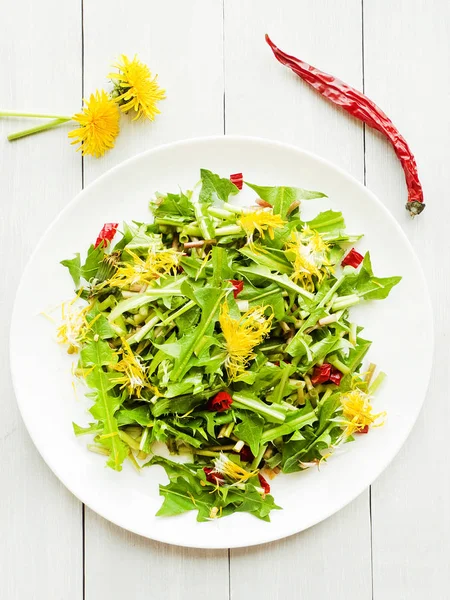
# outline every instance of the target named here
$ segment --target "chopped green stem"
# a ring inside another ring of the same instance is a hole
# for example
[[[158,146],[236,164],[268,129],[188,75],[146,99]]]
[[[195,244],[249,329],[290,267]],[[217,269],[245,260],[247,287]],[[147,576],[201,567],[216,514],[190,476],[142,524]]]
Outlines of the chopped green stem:
[[[88,450],[94,453],[101,454],[99,455],[109,456],[110,452],[107,448],[93,444],[87,444],[87,446]]]
[[[351,295],[339,297],[333,301],[332,308],[333,311],[340,311],[354,305],[358,304],[360,301],[360,297],[355,294],[351,294]]]
[[[341,361],[339,359],[336,355],[332,355],[327,358],[327,362],[336,368],[345,375],[350,373],[351,369],[348,367]]]
[[[349,338],[349,342],[354,346],[356,345],[357,341],[357,324],[355,323],[351,323],[350,326]]]
[[[233,220],[234,215],[228,211],[220,208],[214,207],[208,207],[207,211],[211,216],[226,220]]]
[[[238,234],[243,233],[243,231],[239,225],[230,225],[221,227],[215,229],[215,236],[218,237],[230,235],[234,235]]]
[[[119,437],[132,448],[136,450],[140,450],[140,447],[138,442],[133,438],[129,435],[123,431],[119,430]]]
[[[60,125],[71,120],[71,118],[64,118],[62,119],[56,119],[49,122],[44,125],[28,129],[12,134],[8,135],[7,140],[12,141],[25,137],[48,130]]]
[[[235,205],[229,204],[231,203],[224,202],[222,206],[225,209],[230,212],[238,215],[243,213],[243,208]]]
[[[261,446],[257,456],[254,459],[251,465],[251,470],[253,470],[257,469],[264,455],[268,445],[264,444]]]
[[[215,452],[207,450],[200,450],[193,448],[192,447],[192,452],[197,455],[203,456],[214,457],[218,457],[220,456],[220,452]]]
[[[364,379],[368,386],[370,386],[370,384],[376,368],[376,366],[374,363],[370,363],[367,371],[365,374]]]
[[[227,426],[225,430],[224,431],[224,437],[230,437],[235,426],[235,421],[231,421]]]
[[[101,312],[105,311],[110,308],[112,309],[117,303],[115,296],[111,295],[109,295],[103,302],[99,302],[97,306],[98,310]]]
[[[344,272],[337,280],[324,297],[318,305],[318,308],[323,308],[331,299],[337,290],[342,284],[348,275]]]
[[[131,345],[140,342],[154,327],[159,321],[159,316],[155,316],[148,320],[146,324],[142,327],[133,335],[127,339],[128,344]]]
[[[386,376],[386,374],[382,372],[380,372],[373,382],[371,386],[369,388],[368,393],[369,395],[373,395],[377,390],[383,382]]]

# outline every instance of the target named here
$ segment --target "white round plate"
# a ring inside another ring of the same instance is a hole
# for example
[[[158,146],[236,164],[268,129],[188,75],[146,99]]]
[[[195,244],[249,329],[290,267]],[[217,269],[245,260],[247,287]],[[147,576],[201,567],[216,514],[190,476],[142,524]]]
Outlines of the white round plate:
[[[249,546],[278,539],[306,529],[336,512],[366,489],[389,463],[406,439],[417,417],[425,396],[431,367],[433,343],[432,311],[423,274],[411,246],[397,223],[376,197],[349,175],[333,165],[311,154],[283,144],[258,139],[229,136],[184,141],[154,149],[127,161],[101,177],[71,201],[49,228],[38,245],[23,275],[17,294],[11,327],[11,365],[16,396],[26,426],[39,452],[58,478],[83,502],[99,514],[122,527],[151,539],[184,546],[204,548],[219,548]],[[368,302],[354,310],[356,320],[365,326],[364,336],[374,341],[368,358],[389,375],[376,397],[375,410],[387,410],[388,418],[384,426],[358,438],[320,468],[278,477],[271,482],[273,496],[283,510],[272,512],[270,524],[243,513],[205,523],[196,522],[194,511],[177,517],[159,518],[154,516],[161,503],[157,485],[168,481],[160,466],[145,469],[140,475],[129,464],[119,473],[105,467],[105,459],[86,450],[86,437],[74,438],[71,421],[85,425],[89,420],[89,401],[82,396],[75,397],[72,385],[71,365],[73,360],[55,340],[54,326],[40,314],[73,296],[73,284],[67,271],[58,262],[88,248],[105,222],[140,220],[149,220],[148,201],[156,191],[165,192],[192,188],[199,178],[199,168],[207,168],[224,176],[243,171],[246,180],[263,185],[291,185],[324,192],[329,198],[305,202],[302,211],[307,217],[329,208],[343,211],[349,232],[366,234],[357,247],[362,251],[370,250],[375,273],[381,276],[402,275],[403,279],[386,300]],[[416,357],[420,357],[421,368],[417,369]]]

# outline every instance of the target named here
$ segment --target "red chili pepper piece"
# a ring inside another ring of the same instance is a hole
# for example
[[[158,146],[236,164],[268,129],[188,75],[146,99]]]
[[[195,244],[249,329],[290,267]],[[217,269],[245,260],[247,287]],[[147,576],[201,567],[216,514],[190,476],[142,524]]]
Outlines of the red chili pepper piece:
[[[358,433],[363,434],[367,434],[369,431],[369,425],[365,425],[365,426],[355,432]]]
[[[211,483],[215,485],[222,485],[224,484],[224,480],[220,475],[219,473],[215,472],[213,468],[204,467],[203,470],[206,476],[206,480]]]
[[[382,110],[363,94],[335,77],[325,73],[301,60],[282,51],[274,44],[266,33],[265,38],[276,58],[280,63],[287,66],[295,73],[323,96],[356,118],[382,133],[391,143],[404,171],[408,194],[408,200],[405,206],[412,216],[420,214],[425,207],[422,188],[419,178],[415,159],[407,143],[392,122]]]
[[[364,258],[364,257],[353,248],[352,248],[349,253],[345,256],[341,263],[342,266],[351,266],[355,268],[356,268],[360,265]]]
[[[244,284],[244,280],[229,280],[233,287],[233,293],[235,300],[239,294],[243,291]]]
[[[254,457],[254,456],[249,447],[244,445],[240,452],[240,459],[244,462],[249,462],[253,461]]]
[[[221,412],[225,411],[229,409],[233,401],[232,397],[226,391],[220,391],[216,396],[209,400],[207,406],[208,410],[212,411]]]
[[[242,190],[243,184],[243,174],[241,173],[238,173],[230,175],[230,181],[240,190]]]
[[[334,384],[339,386],[343,375],[339,370],[334,367],[332,367],[331,372],[329,379]]]
[[[108,241],[112,241],[116,233],[118,227],[118,223],[105,223],[98,236],[95,243],[94,248],[97,248],[101,244],[103,244],[103,247],[106,247]]]
[[[311,382],[314,386],[322,383],[331,382],[339,386],[343,376],[341,372],[330,364],[325,362],[323,365],[314,367],[313,374],[311,378]]]
[[[260,484],[264,491],[264,494],[266,494],[270,493],[270,485],[263,476],[259,473],[258,476],[260,483]]]
[[[332,365],[325,363],[323,365],[314,367],[313,375],[311,378],[311,383],[314,385],[327,382],[330,378]]]

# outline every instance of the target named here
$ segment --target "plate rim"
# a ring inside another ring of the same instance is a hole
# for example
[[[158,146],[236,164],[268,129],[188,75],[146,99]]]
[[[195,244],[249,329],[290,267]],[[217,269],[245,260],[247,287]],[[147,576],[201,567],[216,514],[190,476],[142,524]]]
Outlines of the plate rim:
[[[435,341],[434,313],[430,293],[424,271],[412,244],[397,220],[391,212],[372,191],[344,169],[329,160],[296,145],[258,136],[236,135],[213,135],[188,138],[159,145],[132,156],[109,169],[85,187],[70,200],[52,220],[43,232],[24,267],[14,296],[9,333],[9,363],[15,399],[25,427],[36,449],[48,467],[63,485],[81,502],[101,517],[122,528],[144,538],[181,547],[211,549],[250,547],[277,541],[302,532],[330,517],[352,502],[374,483],[393,461],[408,438],[423,408],[428,393],[434,359]],[[64,216],[86,193],[99,185],[112,174],[122,169],[144,157],[170,149],[209,142],[229,143],[238,142],[249,142],[269,145],[301,154],[335,171],[365,194],[369,195],[371,199],[384,213],[390,219],[409,250],[415,262],[415,266],[423,284],[424,297],[430,322],[429,334],[430,338],[429,364],[423,397],[408,428],[396,442],[388,459],[381,464],[368,479],[363,481],[350,496],[327,512],[320,518],[313,518],[304,526],[299,529],[294,525],[288,533],[282,532],[278,535],[273,529],[267,529],[267,533],[257,539],[225,546],[212,543],[193,543],[188,540],[182,544],[156,532],[151,536],[121,523],[119,519],[104,516],[101,511],[101,507],[94,507],[91,502],[84,499],[84,493],[75,493],[65,477],[53,463],[51,453],[38,446],[18,392],[18,375],[13,354],[13,340],[17,318],[17,302],[27,275],[35,258],[48,234]]]

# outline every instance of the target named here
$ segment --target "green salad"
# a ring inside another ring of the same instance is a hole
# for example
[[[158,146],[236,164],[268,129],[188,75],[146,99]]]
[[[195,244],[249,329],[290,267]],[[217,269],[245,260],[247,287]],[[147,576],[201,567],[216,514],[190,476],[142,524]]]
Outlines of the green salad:
[[[327,460],[339,446],[383,423],[384,413],[373,412],[373,395],[385,376],[372,365],[361,366],[371,344],[350,316],[351,307],[367,300],[385,299],[401,277],[375,277],[368,251],[364,257],[352,247],[362,236],[347,234],[343,214],[328,209],[309,221],[302,221],[300,202],[325,196],[321,193],[298,188],[261,186],[243,181],[242,173],[225,178],[202,168],[200,181],[189,191],[156,195],[150,203],[149,223],[126,222],[119,233],[117,223],[106,223],[82,260],[79,254],[61,263],[68,268],[76,286],[76,298],[62,305],[62,321],[57,334],[70,353],[79,353],[74,374],[87,383],[91,422],[85,427],[73,424],[75,435],[91,435],[90,450],[105,456],[107,465],[119,472],[126,459],[138,469],[161,465],[170,481],[159,489],[164,501],[157,515],[171,516],[195,509],[199,522],[237,512],[248,512],[268,522],[270,510],[279,508],[270,492],[270,482],[276,474],[297,472]],[[244,184],[253,198],[253,206],[242,207],[237,200]]]

